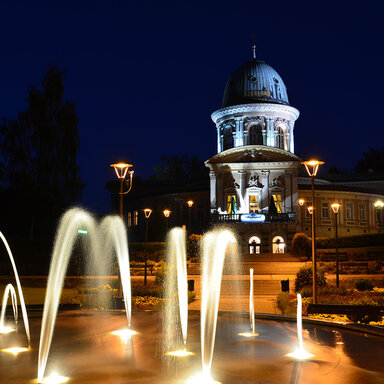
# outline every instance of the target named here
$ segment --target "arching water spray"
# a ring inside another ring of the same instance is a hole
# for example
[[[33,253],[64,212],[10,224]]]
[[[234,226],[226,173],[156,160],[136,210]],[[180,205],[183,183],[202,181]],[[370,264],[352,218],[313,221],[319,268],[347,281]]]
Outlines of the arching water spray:
[[[103,252],[99,253],[100,258],[97,263],[97,265],[102,267],[101,272],[108,270],[108,266],[112,265],[113,250],[115,251],[118,262],[123,294],[125,308],[129,329],[131,326],[131,316],[132,310],[131,289],[130,264],[129,257],[127,233],[123,222],[119,216],[108,216],[101,222],[99,230],[100,236],[103,240],[102,249],[103,247]]]
[[[218,383],[211,378],[211,370],[214,348],[217,323],[217,319],[222,278],[224,262],[228,246],[237,244],[232,232],[226,230],[211,232],[205,235],[203,241],[202,289],[201,316],[201,343],[202,365],[202,374],[191,378],[187,383]]]
[[[166,282],[166,305],[164,322],[165,334],[165,338],[164,342],[167,355],[178,356],[191,355],[186,350],[188,319],[188,298],[187,275],[186,256],[185,231],[181,228],[173,228],[170,232],[168,236],[167,260],[169,267]],[[180,329],[178,325],[180,323],[182,336],[183,350],[181,350],[178,341],[177,333]]]
[[[30,333],[28,317],[26,307],[22,290],[19,277],[14,259],[11,250],[7,241],[2,232],[0,230],[0,237],[7,251],[13,270],[16,282],[18,294],[19,296],[22,313],[24,326],[25,329],[28,342],[28,348],[30,345]]]
[[[290,357],[297,358],[295,359],[302,360],[307,359],[312,357],[315,356],[311,354],[306,351],[305,351],[303,343],[302,326],[302,299],[301,294],[297,294],[297,329],[298,347],[295,351],[287,355]]]
[[[48,279],[41,331],[38,364],[38,382],[42,384],[48,357],[62,288],[69,261],[78,235],[78,230],[86,230],[89,238],[87,244],[90,248],[91,262],[101,276],[112,263],[111,259],[114,250],[117,256],[123,289],[128,327],[131,323],[131,289],[129,264],[128,243],[125,228],[121,218],[114,216],[106,217],[98,227],[92,216],[83,210],[76,208],[66,212],[60,222],[55,241]]]
[[[92,253],[97,254],[100,250],[96,248],[98,244],[96,223],[90,215],[84,211],[79,209],[71,209],[65,213],[60,222],[58,230],[56,235],[48,279],[44,307],[41,329],[38,362],[38,383],[42,383],[45,371],[58,309],[60,297],[64,282],[64,279],[75,242],[78,236],[78,229],[86,229],[90,238],[90,244],[92,248]]]
[[[12,284],[8,284],[5,289],[3,297],[1,314],[0,319],[0,333],[8,333],[14,330],[13,328],[5,326],[5,315],[8,299],[10,295],[11,297],[12,306],[14,317],[15,322],[17,325],[18,319],[17,297],[17,296],[14,288]]]

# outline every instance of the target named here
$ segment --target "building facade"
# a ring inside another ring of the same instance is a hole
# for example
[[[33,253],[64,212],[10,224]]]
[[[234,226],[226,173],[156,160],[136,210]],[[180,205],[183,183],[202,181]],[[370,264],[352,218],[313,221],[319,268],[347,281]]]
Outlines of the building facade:
[[[271,66],[255,58],[245,63],[232,74],[226,85],[221,108],[211,115],[217,130],[217,154],[205,162],[210,171],[210,210],[213,221],[217,223],[235,224],[235,229],[244,253],[284,253],[295,232],[298,208],[298,170],[301,165],[301,159],[294,154],[294,126],[300,112],[289,104],[285,83]]]
[[[298,175],[302,160],[294,152],[294,127],[300,111],[290,105],[285,84],[277,72],[265,62],[256,59],[254,54],[253,59],[240,66],[230,77],[226,84],[221,108],[213,113],[211,117],[216,126],[217,134],[217,153],[205,162],[210,172],[210,210],[212,223],[229,225],[237,234],[242,253],[284,253],[289,249],[294,234],[301,231],[311,235],[311,216],[306,208],[312,205],[310,178]],[[384,186],[383,178],[370,181],[348,175],[342,180],[330,180],[318,178],[316,182],[316,220],[318,237],[334,237],[335,216],[330,207],[333,202],[338,202],[343,205],[338,215],[340,236],[344,236],[376,232],[382,225],[382,211],[378,212],[374,206],[375,202],[382,197]],[[306,203],[299,207],[298,199],[303,199]]]

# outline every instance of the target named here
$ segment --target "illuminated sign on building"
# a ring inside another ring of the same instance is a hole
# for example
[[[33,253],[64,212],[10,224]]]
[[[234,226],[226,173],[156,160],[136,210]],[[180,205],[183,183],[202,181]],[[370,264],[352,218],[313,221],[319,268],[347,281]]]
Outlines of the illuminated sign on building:
[[[265,222],[265,215],[263,214],[254,213],[251,213],[247,214],[242,214],[240,218],[241,221],[244,222],[257,222],[262,223],[260,222]]]

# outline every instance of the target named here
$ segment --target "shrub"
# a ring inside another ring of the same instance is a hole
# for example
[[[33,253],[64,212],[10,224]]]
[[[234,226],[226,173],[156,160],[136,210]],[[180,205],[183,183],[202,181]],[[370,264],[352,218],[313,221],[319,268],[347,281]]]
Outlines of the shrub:
[[[187,256],[188,260],[191,259],[199,259],[200,247],[200,242],[202,238],[202,235],[196,234],[191,234],[188,239],[187,244]]]
[[[277,305],[283,315],[291,316],[295,316],[297,311],[295,304],[290,299],[290,294],[287,292],[282,292],[278,294],[277,301]]]
[[[366,279],[358,279],[355,283],[355,288],[359,291],[372,291],[373,289],[373,284],[370,280]]]
[[[292,243],[292,252],[298,255],[304,256],[308,257],[311,253],[311,239],[304,233],[296,233],[293,238]]]
[[[368,273],[376,274],[377,273],[381,273],[383,270],[384,265],[382,261],[374,261],[370,263],[369,262]]]
[[[306,287],[312,287],[312,266],[303,266],[296,275],[295,284],[295,291],[298,292],[303,288]],[[326,286],[326,280],[324,270],[320,268],[317,268],[317,277],[316,275],[317,286],[321,287],[322,286]]]
[[[162,261],[159,264],[159,266],[155,273],[155,285],[162,287],[164,286],[166,278],[168,271],[168,266],[166,262]]]

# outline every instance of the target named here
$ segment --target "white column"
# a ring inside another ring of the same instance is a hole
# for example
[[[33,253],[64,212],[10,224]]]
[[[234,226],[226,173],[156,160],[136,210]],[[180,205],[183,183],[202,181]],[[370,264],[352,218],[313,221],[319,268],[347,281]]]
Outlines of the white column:
[[[289,130],[290,136],[289,135],[290,140],[289,147],[289,151],[292,153],[294,153],[294,121],[290,121],[292,120],[288,121]]]
[[[266,122],[267,140],[267,145],[270,146],[275,146],[275,142],[274,131],[273,122],[274,118],[272,117],[266,117]]]
[[[269,202],[269,177],[270,171],[268,170],[262,170],[261,173],[262,178],[261,182],[263,185],[261,196],[260,211],[266,213],[268,212]]]
[[[242,117],[240,117],[239,120],[239,126],[240,130],[239,139],[239,146],[244,145],[244,121]]]
[[[284,213],[292,212],[292,201],[291,197],[292,193],[291,186],[291,172],[289,171],[284,171],[284,188],[285,194],[284,199],[285,197],[284,205],[284,209],[285,207]]]
[[[239,176],[239,181],[240,199],[240,213],[246,213],[246,203],[244,199],[245,199],[245,189],[246,175],[246,171],[240,171],[238,172]]]
[[[221,126],[217,125],[217,150],[219,154],[222,150],[221,148],[222,148],[221,140],[220,127]]]
[[[216,185],[216,175],[214,171],[210,171],[210,203],[211,213],[213,213],[216,211],[217,207]]]

